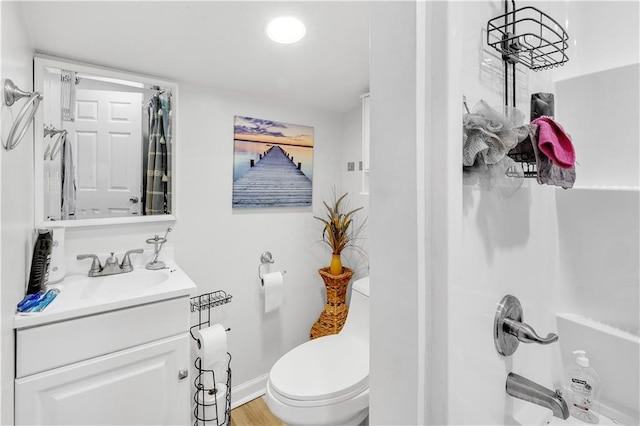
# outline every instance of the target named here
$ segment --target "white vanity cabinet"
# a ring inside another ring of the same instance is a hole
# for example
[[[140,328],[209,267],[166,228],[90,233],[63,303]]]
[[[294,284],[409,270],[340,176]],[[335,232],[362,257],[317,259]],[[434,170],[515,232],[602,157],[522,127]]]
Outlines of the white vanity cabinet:
[[[15,382],[16,424],[82,425],[186,425],[190,423],[190,377],[185,377],[190,367],[189,302],[188,296],[171,299],[62,321],[16,329],[16,378]]]

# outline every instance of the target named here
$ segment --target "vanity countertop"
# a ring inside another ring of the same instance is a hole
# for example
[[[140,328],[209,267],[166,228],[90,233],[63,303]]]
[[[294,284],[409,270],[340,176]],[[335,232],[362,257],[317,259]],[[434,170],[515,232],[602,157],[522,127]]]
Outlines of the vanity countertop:
[[[61,291],[51,304],[40,313],[24,313],[16,314],[14,320],[14,328],[19,329],[91,315],[175,298],[188,296],[194,294],[197,288],[194,282],[173,262],[167,262],[167,268],[153,271],[138,267],[131,272],[122,274],[90,278],[85,275],[69,275],[59,283],[48,285],[47,289],[56,288]]]

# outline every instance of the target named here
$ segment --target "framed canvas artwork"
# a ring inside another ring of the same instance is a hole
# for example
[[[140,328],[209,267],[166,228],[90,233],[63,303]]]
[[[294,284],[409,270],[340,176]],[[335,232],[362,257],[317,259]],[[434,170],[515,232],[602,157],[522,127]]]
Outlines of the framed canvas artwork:
[[[234,116],[234,155],[232,208],[295,207],[312,206],[313,155],[314,133],[313,127],[280,122],[271,120],[241,116]]]

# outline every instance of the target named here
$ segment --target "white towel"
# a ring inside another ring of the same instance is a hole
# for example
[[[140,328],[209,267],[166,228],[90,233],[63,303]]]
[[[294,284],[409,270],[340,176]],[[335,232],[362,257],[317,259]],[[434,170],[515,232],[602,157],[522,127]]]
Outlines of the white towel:
[[[61,211],[63,220],[66,220],[75,218],[76,204],[76,194],[75,173],[71,143],[67,140],[65,132],[62,137],[62,145],[61,149],[62,153],[62,196]]]

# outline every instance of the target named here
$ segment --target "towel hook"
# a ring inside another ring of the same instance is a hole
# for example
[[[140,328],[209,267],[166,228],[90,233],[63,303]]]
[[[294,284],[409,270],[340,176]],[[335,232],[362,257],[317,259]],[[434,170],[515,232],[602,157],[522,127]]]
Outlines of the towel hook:
[[[258,275],[260,279],[261,283],[261,286],[264,286],[264,281],[261,268],[267,264],[272,264],[276,261],[273,260],[272,254],[268,251],[264,251],[266,252],[263,252],[260,258],[260,264],[258,267]],[[286,270],[282,272],[283,275],[286,274]]]
[[[52,126],[44,126],[44,137],[48,136],[52,138],[57,134],[57,137],[52,147],[52,144],[47,145],[44,156],[44,161],[49,160],[53,161],[62,148],[66,140],[67,130],[59,130]]]

